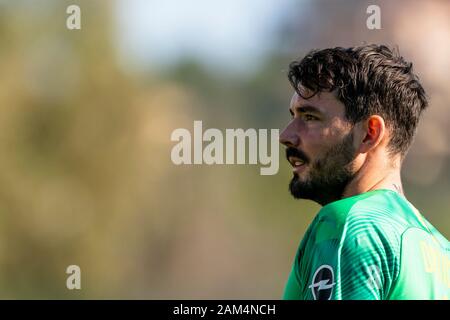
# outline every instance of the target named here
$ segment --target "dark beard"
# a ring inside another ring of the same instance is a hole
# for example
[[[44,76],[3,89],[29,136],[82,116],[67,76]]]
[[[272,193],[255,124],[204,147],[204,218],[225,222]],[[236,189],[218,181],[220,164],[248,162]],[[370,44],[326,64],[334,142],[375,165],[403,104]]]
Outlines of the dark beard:
[[[297,199],[310,199],[322,205],[322,206],[334,201],[341,199],[344,192],[345,188],[354,177],[352,170],[352,162],[355,156],[355,151],[353,147],[353,134],[349,133],[342,141],[339,145],[334,146],[328,150],[324,156],[312,164],[309,172],[309,176],[306,181],[301,181],[295,173],[289,185],[290,193]],[[295,155],[301,159],[305,159],[304,155],[298,149],[288,148],[286,151],[287,155]]]

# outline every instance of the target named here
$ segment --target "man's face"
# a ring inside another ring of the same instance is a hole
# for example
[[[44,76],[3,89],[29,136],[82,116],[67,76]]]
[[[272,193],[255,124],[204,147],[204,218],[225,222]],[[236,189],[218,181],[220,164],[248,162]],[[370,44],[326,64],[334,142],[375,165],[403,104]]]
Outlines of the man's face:
[[[296,198],[310,199],[323,205],[341,198],[345,188],[355,175],[353,161],[356,155],[353,143],[353,136],[352,127],[345,117],[345,106],[337,99],[333,93],[327,92],[321,92],[308,99],[304,99],[295,93],[291,99],[290,110],[292,119],[280,136],[280,142],[286,146],[286,157],[293,167],[293,177],[289,186],[291,194]]]

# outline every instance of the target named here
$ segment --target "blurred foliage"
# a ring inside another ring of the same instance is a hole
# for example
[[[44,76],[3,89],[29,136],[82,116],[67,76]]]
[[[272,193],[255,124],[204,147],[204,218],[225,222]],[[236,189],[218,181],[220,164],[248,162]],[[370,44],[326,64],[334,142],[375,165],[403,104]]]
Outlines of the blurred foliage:
[[[364,1],[308,2],[304,9],[312,14],[301,20],[295,12],[280,28],[280,42],[256,71],[245,75],[222,75],[190,58],[166,69],[135,75],[120,68],[115,53],[112,3],[104,1],[76,1],[82,8],[83,30],[71,32],[65,28],[65,9],[72,1],[10,2],[0,2],[0,293],[0,298],[280,298],[298,242],[320,206],[307,201],[294,201],[288,194],[289,169],[280,148],[280,172],[274,176],[259,176],[259,166],[174,166],[170,160],[170,133],[178,127],[192,130],[193,120],[203,120],[204,127],[223,128],[282,128],[289,118],[287,108],[292,93],[284,73],[289,61],[314,47],[385,40],[402,42],[388,31],[375,33],[346,31],[355,29],[355,22],[348,17],[350,8],[360,8],[364,20]],[[449,102],[448,78],[433,82],[432,72],[410,51],[424,77],[431,97],[438,96],[428,113],[405,168],[405,187],[408,197],[445,236],[450,236],[450,220],[447,214],[450,207],[449,163],[447,142],[449,134],[445,107]],[[66,267],[72,264],[80,265],[82,272],[82,291],[66,290]],[[310,19],[320,14],[323,21],[334,15],[341,32]],[[436,1],[430,11],[448,9],[448,3]],[[428,169],[435,175],[432,179],[421,178]],[[448,48],[448,37],[435,45]],[[385,29],[392,25],[389,12]]]

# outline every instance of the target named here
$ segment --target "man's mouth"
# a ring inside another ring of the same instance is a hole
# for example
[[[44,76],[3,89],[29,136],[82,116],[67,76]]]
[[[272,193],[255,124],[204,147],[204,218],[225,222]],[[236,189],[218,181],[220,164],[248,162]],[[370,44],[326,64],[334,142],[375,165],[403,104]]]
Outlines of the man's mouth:
[[[292,156],[291,155],[288,159],[288,160],[292,166],[295,173],[299,173],[299,170],[304,167],[306,163],[302,159]]]

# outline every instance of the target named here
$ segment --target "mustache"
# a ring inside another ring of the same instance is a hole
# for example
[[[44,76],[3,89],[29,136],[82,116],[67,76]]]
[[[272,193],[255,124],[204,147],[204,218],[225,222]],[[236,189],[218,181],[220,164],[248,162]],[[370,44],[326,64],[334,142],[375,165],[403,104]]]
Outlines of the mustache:
[[[289,162],[289,157],[295,157],[300,159],[306,163],[309,163],[309,159],[304,152],[296,148],[292,147],[287,147],[286,150],[286,158]]]

